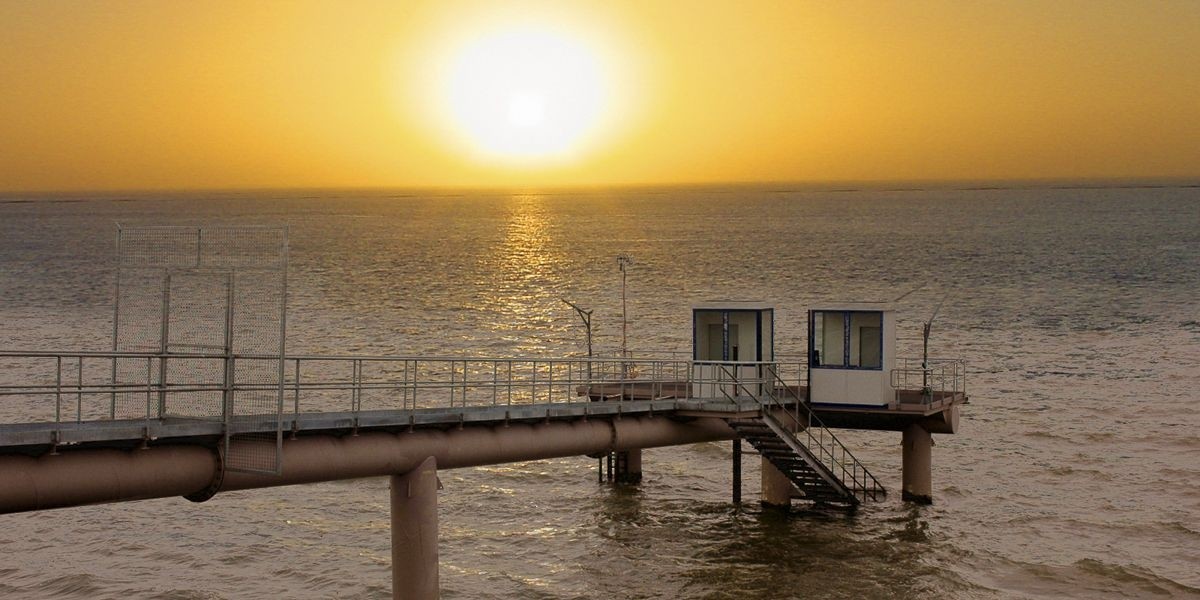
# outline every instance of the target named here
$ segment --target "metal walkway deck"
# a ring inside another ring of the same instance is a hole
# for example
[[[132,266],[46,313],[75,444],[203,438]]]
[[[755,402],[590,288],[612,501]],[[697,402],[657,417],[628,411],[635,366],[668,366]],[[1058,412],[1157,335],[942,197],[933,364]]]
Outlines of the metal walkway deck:
[[[280,357],[211,354],[0,352],[0,367],[6,378],[23,377],[30,383],[0,385],[0,397],[7,399],[0,413],[0,454],[38,456],[98,448],[125,448],[185,444],[228,449],[230,436],[249,436],[282,450],[283,439],[317,435],[344,436],[373,431],[394,432],[507,426],[512,424],[660,416],[681,421],[703,417],[721,419],[794,482],[804,499],[850,505],[884,496],[883,487],[833,434],[830,427],[900,430],[912,423],[944,420],[947,410],[965,399],[965,391],[955,388],[898,393],[893,408],[810,407],[805,400],[804,364],[783,362],[723,363],[684,360],[418,358],[414,357],[307,356],[284,358],[287,376],[281,386],[268,387],[226,376],[226,372]],[[277,413],[249,412],[238,405],[243,396],[254,396],[259,408],[265,395],[277,399]],[[130,371],[129,364],[142,364],[143,381],[113,380],[113,373]]]

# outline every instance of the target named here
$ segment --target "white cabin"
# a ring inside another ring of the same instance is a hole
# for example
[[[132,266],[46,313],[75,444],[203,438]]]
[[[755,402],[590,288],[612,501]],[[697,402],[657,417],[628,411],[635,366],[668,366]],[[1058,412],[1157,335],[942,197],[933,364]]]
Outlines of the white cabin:
[[[809,310],[809,342],[808,346],[810,399],[813,404],[844,405],[879,407],[890,405],[895,400],[895,391],[891,384],[890,374],[895,365],[896,339],[895,311],[881,303],[847,303]]]
[[[743,301],[714,301],[693,306],[693,360],[697,362],[694,368],[693,396],[711,398],[722,396],[722,389],[717,382],[730,378],[722,372],[744,380],[752,379],[759,369],[753,363],[774,361],[774,307],[761,302]],[[728,385],[723,392],[739,396],[747,391]]]

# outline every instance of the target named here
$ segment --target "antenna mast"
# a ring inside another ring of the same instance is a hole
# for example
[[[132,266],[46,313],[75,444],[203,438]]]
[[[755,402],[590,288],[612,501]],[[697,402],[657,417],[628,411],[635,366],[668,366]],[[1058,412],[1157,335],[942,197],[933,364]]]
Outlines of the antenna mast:
[[[627,267],[634,264],[633,258],[627,254],[620,254],[617,258],[618,267],[621,273],[622,320],[622,337],[621,350],[622,358],[628,358],[627,337],[628,324],[627,315],[626,286],[626,277]]]

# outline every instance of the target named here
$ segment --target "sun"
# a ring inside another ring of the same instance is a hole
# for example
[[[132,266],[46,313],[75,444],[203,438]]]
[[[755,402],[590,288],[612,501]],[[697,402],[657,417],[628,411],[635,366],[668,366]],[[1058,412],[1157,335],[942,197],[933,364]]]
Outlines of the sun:
[[[599,128],[611,95],[611,87],[601,55],[580,38],[554,28],[525,25],[510,25],[485,31],[461,44],[452,54],[444,73],[440,95],[451,125],[475,152],[489,158],[513,162],[543,162],[568,159],[578,153]]]

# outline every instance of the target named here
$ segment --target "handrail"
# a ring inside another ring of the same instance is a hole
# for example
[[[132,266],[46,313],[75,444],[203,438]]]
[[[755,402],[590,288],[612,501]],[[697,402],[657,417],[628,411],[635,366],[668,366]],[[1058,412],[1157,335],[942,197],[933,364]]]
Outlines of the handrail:
[[[117,419],[210,418],[252,414],[237,407],[238,398],[282,390],[287,413],[349,411],[357,424],[360,413],[372,409],[409,410],[590,402],[594,395],[610,393],[621,402],[643,393],[645,398],[697,397],[697,391],[734,402],[749,396],[761,407],[774,407],[792,423],[787,431],[804,430],[803,438],[789,433],[840,481],[851,481],[852,492],[874,496],[883,488],[820,421],[781,376],[781,367],[803,384],[803,365],[773,361],[696,361],[688,359],[584,358],[502,358],[336,355],[285,355],[282,382],[273,374],[260,379],[238,375],[281,359],[276,355],[199,352],[70,352],[1,350],[0,365],[31,380],[22,386],[0,380],[0,399],[33,398],[20,405],[22,422],[76,422]],[[791,406],[777,396],[780,386],[796,400]],[[236,376],[228,380],[222,370],[232,364]],[[222,399],[232,393],[232,404]]]
[[[966,371],[965,362],[961,359],[949,359],[937,358],[924,360],[901,358],[898,366],[890,371],[890,384],[896,391],[896,402],[900,402],[901,390],[919,390],[922,404],[929,405],[937,398],[966,396]]]
[[[779,376],[773,364],[769,363],[757,367],[758,376],[748,382],[729,369],[729,363],[719,365],[721,373],[732,380],[719,387],[728,400],[735,402],[739,390],[756,400],[762,409],[775,408],[775,414],[787,414],[793,426],[788,427],[781,423],[777,433],[789,435],[795,443],[803,446],[843,486],[853,495],[874,500],[887,492],[882,485],[817,416],[811,409]],[[775,389],[780,384],[794,399],[792,410],[776,396]],[[763,409],[763,419],[775,420],[775,415]],[[761,393],[754,393],[746,384],[760,387]],[[803,440],[797,434],[798,430],[806,433]],[[801,410],[804,411],[805,420],[801,420]],[[732,386],[733,396],[726,390]],[[764,368],[769,375],[762,374]],[[850,485],[845,484],[848,478]]]
[[[815,442],[836,466],[840,467],[843,475],[847,474],[845,463],[848,458],[851,466],[849,473],[852,482],[851,489],[852,493],[861,492],[875,501],[879,495],[886,494],[886,490],[861,462],[850,453],[848,449],[811,409],[807,402],[802,401],[796,392],[787,386],[772,369],[773,383],[783,384],[783,388],[793,397],[797,411],[796,422],[799,423],[798,413],[801,407],[805,411],[808,423],[804,429],[810,442]],[[772,391],[767,394],[778,407],[785,408]],[[822,440],[828,433],[831,448],[827,451]],[[840,462],[833,451],[834,447],[841,452]],[[812,432],[814,425],[820,435],[818,439]],[[807,444],[811,451],[812,446]]]
[[[226,409],[218,397],[226,393],[248,396],[283,389],[286,412],[361,412],[374,409],[403,410],[587,402],[598,388],[620,389],[619,399],[629,399],[631,394],[646,394],[650,398],[694,396],[693,385],[709,383],[690,360],[563,358],[493,358],[338,355],[293,355],[284,357],[283,381],[263,366],[281,359],[276,355],[200,352],[24,351],[0,350],[0,398],[6,401],[0,422],[75,422],[132,418],[149,420],[170,417],[220,418]],[[223,372],[231,362],[237,376],[226,382]],[[257,414],[267,408],[261,402]]]

